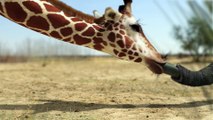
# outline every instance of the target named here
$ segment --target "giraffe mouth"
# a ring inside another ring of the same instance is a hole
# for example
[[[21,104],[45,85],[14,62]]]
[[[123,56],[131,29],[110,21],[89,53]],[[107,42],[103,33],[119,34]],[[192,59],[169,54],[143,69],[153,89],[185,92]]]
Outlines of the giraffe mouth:
[[[160,63],[153,60],[149,58],[145,58],[145,63],[146,63],[148,68],[154,73],[160,75],[158,74],[162,74],[164,72],[163,67],[163,65],[166,63]]]

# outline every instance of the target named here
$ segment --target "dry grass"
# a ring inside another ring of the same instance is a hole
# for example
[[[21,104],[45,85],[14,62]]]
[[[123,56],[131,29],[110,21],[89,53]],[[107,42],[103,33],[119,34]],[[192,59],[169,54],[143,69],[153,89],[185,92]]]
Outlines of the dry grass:
[[[152,120],[171,119],[181,120],[186,119],[196,120],[207,119],[205,120],[212,119],[213,101],[213,86],[194,88],[180,85],[172,81],[168,76],[164,75],[158,76],[154,75],[143,65],[132,63],[111,58],[87,58],[83,59],[48,59],[34,60],[24,63],[0,63],[0,78],[1,82],[0,87],[0,119],[21,119],[38,120],[42,119],[53,120],[122,120],[144,120],[148,119]],[[209,63],[201,64],[189,64],[184,60],[178,60],[174,58],[170,60],[174,63],[184,61],[185,65],[191,69],[196,70],[208,64]]]

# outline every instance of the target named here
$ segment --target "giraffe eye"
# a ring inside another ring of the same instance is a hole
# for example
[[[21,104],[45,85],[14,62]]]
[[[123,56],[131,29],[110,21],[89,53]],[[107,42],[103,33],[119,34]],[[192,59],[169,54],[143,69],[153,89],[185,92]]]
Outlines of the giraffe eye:
[[[129,26],[133,29],[131,30],[133,30],[137,32],[142,32],[142,28],[140,24],[133,24]]]

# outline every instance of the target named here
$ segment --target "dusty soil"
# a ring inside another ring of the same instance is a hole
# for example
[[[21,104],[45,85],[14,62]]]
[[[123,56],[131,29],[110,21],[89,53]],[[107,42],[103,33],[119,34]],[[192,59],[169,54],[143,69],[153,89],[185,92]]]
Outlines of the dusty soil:
[[[213,119],[213,86],[209,86],[196,88],[189,87],[178,84],[172,81],[169,76],[165,75],[157,76],[153,74],[143,65],[132,63],[111,58],[88,58],[78,59],[46,59],[34,60],[23,63],[0,63],[0,120],[24,119],[37,120],[43,119],[48,120],[132,120],[174,120],[183,120],[187,119],[194,120],[209,120]],[[193,70],[197,70],[202,67],[208,64],[197,64],[184,62],[183,65]],[[173,63],[181,62],[180,60],[172,59]]]

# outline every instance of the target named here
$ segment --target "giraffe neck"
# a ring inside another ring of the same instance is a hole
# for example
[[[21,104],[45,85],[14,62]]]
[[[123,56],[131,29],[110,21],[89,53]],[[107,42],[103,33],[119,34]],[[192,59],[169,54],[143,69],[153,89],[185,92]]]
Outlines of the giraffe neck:
[[[115,23],[112,21],[107,22],[104,26],[100,26],[94,23],[89,23],[76,17],[68,15],[63,12],[45,0],[0,0],[0,14],[5,17],[23,26],[51,37],[62,40],[66,42],[83,46],[87,47],[101,51],[106,52],[119,58],[128,60],[136,62],[142,62],[142,54],[141,56],[143,50],[139,47],[138,47],[136,43],[127,36],[123,26],[119,22]]]
[[[44,0],[35,0],[31,1],[27,0],[1,0],[0,3],[0,13],[5,17],[23,26],[51,37],[75,44],[93,48],[101,51],[104,47],[102,46],[107,44],[103,39],[103,34],[104,30],[99,26],[98,25],[89,23],[76,17],[71,16],[67,15],[63,12],[52,5],[48,2]]]

